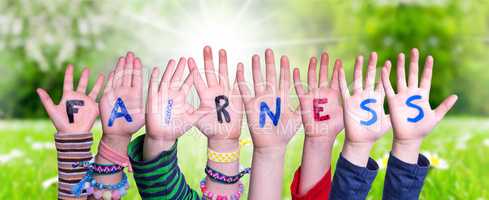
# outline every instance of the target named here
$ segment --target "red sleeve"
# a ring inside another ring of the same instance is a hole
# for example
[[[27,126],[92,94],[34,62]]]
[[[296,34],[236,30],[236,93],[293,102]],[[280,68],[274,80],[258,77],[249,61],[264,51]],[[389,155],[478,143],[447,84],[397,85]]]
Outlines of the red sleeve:
[[[331,170],[329,169],[325,175],[321,178],[319,182],[315,185],[305,194],[301,195],[299,194],[300,174],[300,168],[301,170],[300,166],[296,171],[294,175],[294,178],[290,188],[291,190],[291,195],[293,200],[328,200],[328,197],[331,190]]]

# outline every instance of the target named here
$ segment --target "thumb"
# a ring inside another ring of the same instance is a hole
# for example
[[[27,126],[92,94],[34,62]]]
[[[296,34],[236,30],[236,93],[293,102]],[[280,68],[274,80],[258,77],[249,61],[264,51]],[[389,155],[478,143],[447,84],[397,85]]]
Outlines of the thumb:
[[[456,95],[452,95],[448,97],[434,110],[437,120],[440,121],[445,115],[454,105],[458,99],[458,96]]]
[[[50,116],[54,113],[55,105],[52,100],[48,93],[43,89],[39,88],[36,91],[40,99],[42,104],[49,116]]]

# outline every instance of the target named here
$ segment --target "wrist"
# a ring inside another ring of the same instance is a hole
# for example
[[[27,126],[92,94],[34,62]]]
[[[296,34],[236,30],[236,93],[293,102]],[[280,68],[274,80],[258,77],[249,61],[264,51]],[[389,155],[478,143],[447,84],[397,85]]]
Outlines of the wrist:
[[[420,146],[421,146],[422,141],[421,139],[417,140],[402,140],[394,139],[393,141],[392,150],[392,154],[397,158],[407,163],[414,164],[416,164],[418,160]]]
[[[286,151],[286,146],[274,146],[270,147],[255,147],[253,151],[253,157],[262,158],[266,158],[264,159],[271,158],[279,158],[284,156]]]
[[[341,153],[343,157],[352,163],[358,166],[365,167],[367,166],[368,161],[370,154],[370,152],[372,148],[374,143],[367,142],[365,143],[359,143],[351,142],[347,140],[346,139]]]
[[[209,138],[208,141],[208,148],[218,152],[228,152],[239,151],[240,146],[239,145],[239,139],[219,139]]]
[[[127,154],[127,148],[131,138],[130,136],[120,135],[111,135],[103,134],[102,139],[101,137],[101,142],[103,142],[111,148],[111,149],[120,154],[125,155]]]
[[[171,149],[176,142],[176,139],[167,139],[155,138],[150,135],[145,135],[144,141],[143,152],[143,159],[146,160],[150,160],[156,157],[163,151],[167,151]]]
[[[322,136],[307,136],[306,134],[304,141],[304,146],[308,146],[308,147],[316,149],[332,148],[334,144],[336,137]]]

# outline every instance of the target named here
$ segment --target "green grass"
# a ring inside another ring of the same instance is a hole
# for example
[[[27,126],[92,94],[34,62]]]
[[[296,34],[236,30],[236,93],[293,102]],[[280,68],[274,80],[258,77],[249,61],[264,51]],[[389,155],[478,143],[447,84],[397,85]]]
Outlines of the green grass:
[[[423,143],[422,150],[437,154],[449,164],[447,169],[431,168],[421,195],[421,199],[489,199],[489,119],[465,117],[453,117],[444,120]],[[4,163],[0,162],[0,199],[56,199],[56,184],[44,189],[41,182],[56,176],[56,149],[35,149],[33,143],[40,143],[48,144],[53,142],[54,129],[49,121],[0,121],[0,155],[5,155],[15,149],[22,152],[23,156]],[[198,191],[198,184],[204,175],[203,170],[206,160],[206,138],[193,129],[179,140],[179,164],[191,186]],[[300,164],[304,134],[299,132],[289,145],[286,157],[283,191],[283,199],[290,199],[289,187],[293,173]],[[371,154],[374,159],[379,159],[389,152],[392,135],[388,134],[384,138],[378,141]],[[369,199],[380,199],[385,171],[381,168],[369,195]],[[252,146],[248,146],[242,151],[241,160],[243,166],[250,166],[251,162]],[[131,175],[131,188],[126,199],[139,199],[138,193]],[[338,156],[343,139],[343,133],[339,138],[333,154],[334,162]],[[101,127],[94,127],[96,141],[101,137]],[[243,128],[243,137],[250,137],[247,128]],[[245,185],[248,185],[248,175],[244,180]]]

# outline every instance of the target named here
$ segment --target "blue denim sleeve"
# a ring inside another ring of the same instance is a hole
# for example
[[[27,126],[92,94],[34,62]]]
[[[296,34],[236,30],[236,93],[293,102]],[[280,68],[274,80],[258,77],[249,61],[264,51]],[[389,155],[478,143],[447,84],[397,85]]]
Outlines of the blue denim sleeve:
[[[430,164],[428,159],[424,155],[420,154],[418,160],[418,164],[410,164],[402,161],[391,154],[390,155],[388,162],[386,175],[384,183],[383,200],[407,200],[418,199],[426,177]]]
[[[340,154],[339,158],[336,165],[336,170],[333,179],[332,185],[332,189],[330,195],[330,200],[342,199],[355,200],[361,200],[365,199],[371,187],[371,185],[377,174],[379,168],[377,164],[373,159],[369,158],[368,162],[366,167],[360,167],[353,164],[347,160]]]

